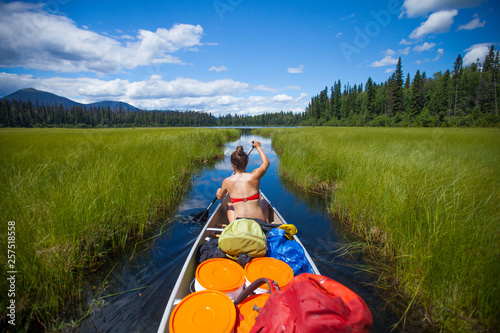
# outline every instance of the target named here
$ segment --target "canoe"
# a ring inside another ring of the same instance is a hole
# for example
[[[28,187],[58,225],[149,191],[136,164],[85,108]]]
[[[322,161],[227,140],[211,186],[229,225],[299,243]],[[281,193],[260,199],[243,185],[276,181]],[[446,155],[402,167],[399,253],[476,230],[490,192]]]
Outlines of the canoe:
[[[201,231],[192,248],[184,264],[168,301],[160,324],[158,329],[158,333],[166,333],[169,329],[169,318],[175,306],[185,297],[191,293],[190,286],[195,277],[197,265],[195,258],[196,251],[201,244],[205,242],[207,237],[211,237],[222,232],[222,225],[228,223],[227,214],[227,202],[231,201],[228,194],[223,201],[217,207]],[[285,224],[287,223],[277,210],[271,204],[267,197],[261,192],[261,198],[269,203],[269,211],[268,222],[276,224]],[[301,245],[304,250],[305,255],[315,275],[320,273],[310,256],[296,235],[292,237]]]

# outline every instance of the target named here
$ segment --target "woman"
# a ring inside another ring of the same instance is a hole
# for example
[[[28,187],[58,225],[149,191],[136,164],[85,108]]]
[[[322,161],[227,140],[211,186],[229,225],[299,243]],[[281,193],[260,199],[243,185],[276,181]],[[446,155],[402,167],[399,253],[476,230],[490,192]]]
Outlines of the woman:
[[[221,187],[217,191],[217,198],[221,200],[225,197],[226,193],[229,193],[232,202],[228,204],[228,219],[231,224],[236,218],[261,219],[267,222],[268,205],[263,201],[263,207],[261,207],[261,203],[259,195],[260,181],[266,172],[270,164],[266,155],[263,151],[260,142],[253,140],[253,147],[259,152],[262,162],[261,166],[250,173],[245,172],[248,162],[248,156],[244,151],[242,146],[238,146],[231,156],[231,162],[234,174],[224,180]]]

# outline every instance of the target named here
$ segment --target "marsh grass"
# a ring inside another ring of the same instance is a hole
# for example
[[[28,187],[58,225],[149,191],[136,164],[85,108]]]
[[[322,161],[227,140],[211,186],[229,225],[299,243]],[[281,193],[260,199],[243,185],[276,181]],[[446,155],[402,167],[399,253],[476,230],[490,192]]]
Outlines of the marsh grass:
[[[188,188],[192,175],[201,165],[223,156],[223,146],[230,136],[239,135],[237,130],[192,129],[114,129],[92,130],[46,129],[0,129],[1,158],[0,162],[1,210],[2,221],[1,248],[6,249],[7,221],[16,221],[16,290],[17,324],[22,325],[34,320],[45,326],[50,325],[57,314],[65,311],[82,296],[82,275],[85,269],[103,261],[111,251],[125,247],[133,239],[138,242],[152,226],[166,220]],[[6,277],[2,276],[2,295],[6,295]],[[7,298],[2,297],[2,307],[7,304]],[[2,266],[6,265],[5,256],[1,256]]]
[[[446,331],[493,331],[499,327],[500,299],[500,167],[500,131],[496,129],[398,129],[348,128],[309,128],[298,129],[264,130],[271,134],[274,147],[280,155],[280,172],[304,189],[317,191],[318,186],[330,189],[331,203],[329,209],[366,241],[364,251],[370,252],[375,263],[379,266],[383,281],[392,283],[408,299],[407,308],[416,305],[425,309],[425,317]]]

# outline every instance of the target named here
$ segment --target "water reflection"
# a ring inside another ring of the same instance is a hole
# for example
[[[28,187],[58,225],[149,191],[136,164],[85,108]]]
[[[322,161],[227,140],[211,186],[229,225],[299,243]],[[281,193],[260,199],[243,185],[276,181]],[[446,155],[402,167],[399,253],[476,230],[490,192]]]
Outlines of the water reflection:
[[[297,226],[301,240],[315,261],[321,273],[344,284],[357,293],[366,301],[374,317],[374,326],[371,332],[389,332],[391,324],[397,321],[393,314],[383,306],[384,304],[370,285],[377,278],[352,266],[363,264],[361,257],[338,257],[339,244],[347,242],[341,227],[328,215],[324,198],[304,194],[279,177],[278,170],[279,159],[272,149],[270,139],[244,133],[240,138],[226,145],[225,150],[225,159],[199,173],[193,181],[193,186],[176,213],[174,220],[169,226],[167,231],[133,249],[129,249],[118,262],[109,276],[107,288],[100,296],[110,296],[104,298],[105,306],[98,309],[80,324],[77,332],[156,332],[169,296],[184,262],[193,243],[201,229],[201,225],[190,222],[190,218],[206,208],[214,197],[224,178],[233,174],[228,156],[241,144],[247,153],[250,149],[252,140],[259,140],[270,161],[271,165],[261,182],[261,189],[287,221]],[[251,171],[260,165],[261,161],[255,149],[250,156],[247,171]],[[105,270],[102,277],[92,283],[98,286],[110,270]]]

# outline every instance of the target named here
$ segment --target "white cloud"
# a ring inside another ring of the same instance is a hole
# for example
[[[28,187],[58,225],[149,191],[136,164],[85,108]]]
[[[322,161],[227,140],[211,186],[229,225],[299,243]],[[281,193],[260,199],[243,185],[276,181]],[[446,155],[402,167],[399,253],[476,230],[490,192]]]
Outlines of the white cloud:
[[[188,78],[180,78],[170,81],[164,81],[161,75],[152,75],[145,80],[133,82],[117,79],[107,81],[102,79],[54,77],[44,78],[27,75],[4,73],[0,72],[0,93],[7,95],[19,89],[30,87],[54,93],[82,103],[90,103],[105,100],[122,101],[143,109],[186,109],[210,112],[223,115],[228,113],[249,114],[254,114],[284,111],[303,112],[308,102],[307,93],[301,93],[297,98],[287,94],[280,94],[272,96],[263,96],[253,95],[246,97],[241,96],[258,91],[257,86],[252,86],[246,83],[230,80],[219,80],[204,82]]]
[[[463,65],[466,66],[476,62],[477,58],[482,63],[489,52],[490,46],[491,48],[492,43],[480,43],[482,44],[477,44],[473,45],[464,51],[468,52],[464,55],[463,60]]]
[[[285,94],[281,94],[273,97],[272,100],[275,102],[283,102],[292,101],[293,99],[294,98],[290,96]]]
[[[338,34],[337,32],[336,38],[339,38],[344,34],[340,32]]]
[[[213,66],[208,69],[208,71],[214,71],[219,72],[224,71],[228,71],[228,68],[222,65],[223,66],[219,66],[217,67]]]
[[[347,16],[341,17],[340,19],[341,21],[350,20],[354,18],[355,16],[355,14],[353,13]]]
[[[469,8],[477,6],[487,0],[405,0],[403,6],[403,11],[401,14],[402,17],[405,13],[409,17],[416,17],[427,14],[433,12],[445,10],[459,9],[464,8]]]
[[[0,67],[23,67],[46,71],[69,72],[80,72],[89,71],[99,73],[117,73],[124,69],[131,69],[141,66],[162,63],[182,64],[181,60],[171,54],[181,50],[192,51],[203,44],[200,41],[204,31],[200,25],[176,24],[171,29],[159,28],[154,32],[145,30],[139,30],[135,38],[126,42],[76,26],[75,22],[64,16],[51,14],[43,10],[43,4],[35,4],[15,2],[5,4],[0,2],[0,11],[2,15],[0,22],[0,35],[3,41],[0,45]]]
[[[177,98],[191,96],[206,96],[229,95],[246,92],[250,86],[246,83],[240,82],[229,79],[217,80],[205,82],[189,78],[178,78],[172,81],[151,80],[134,82],[127,87],[126,95],[130,98],[137,99],[162,98],[167,97]]]
[[[388,50],[382,51],[382,54],[385,56],[391,56],[396,54],[396,52],[395,51],[391,49],[386,49]]]
[[[444,53],[444,49],[443,48],[439,48],[437,51],[437,55],[436,56],[432,61],[436,61],[439,60]]]
[[[392,73],[396,70],[393,68],[388,68],[383,72],[386,73]]]
[[[450,28],[454,21],[454,17],[459,13],[455,8],[454,10],[447,10],[434,13],[430,15],[427,21],[423,22],[419,27],[412,31],[409,37],[412,39],[417,39],[423,36],[434,33],[441,33],[448,32]]]
[[[435,58],[433,59],[428,58],[423,60],[418,60],[415,62],[418,66],[419,65],[423,63],[431,62],[431,61],[435,62],[435,61],[439,60],[444,53],[444,49],[443,48],[439,48],[437,51],[437,54]]]
[[[382,59],[383,60],[376,61],[371,64],[370,63],[370,67],[381,67],[390,65],[394,65],[398,63],[398,59],[396,59],[391,56],[387,56]]]
[[[410,51],[410,47],[409,46],[404,49],[402,49],[398,50],[399,54],[404,55],[408,55]]]
[[[429,50],[433,48],[436,44],[432,42],[432,43],[425,42],[421,45],[416,45],[413,49],[413,51],[420,52]]]
[[[399,45],[412,45],[415,43],[406,40],[406,39],[403,38],[399,43]]]
[[[483,21],[481,22],[479,17],[477,13],[473,16],[476,17],[470,22],[464,25],[460,25],[457,30],[457,31],[462,30],[475,30],[473,29],[484,27],[486,23],[486,21]]]
[[[303,73],[304,67],[304,65],[300,65],[299,67],[295,68],[290,67],[287,69],[288,73],[295,74]]]

